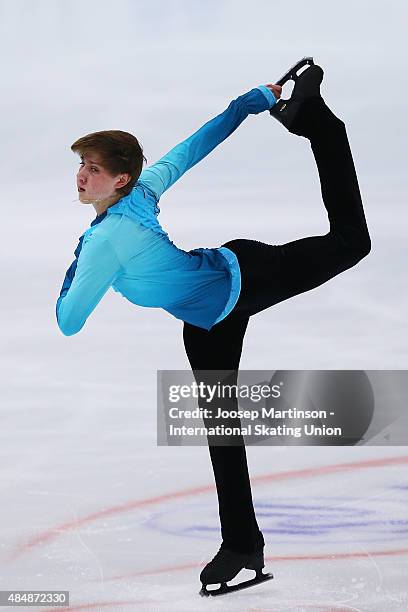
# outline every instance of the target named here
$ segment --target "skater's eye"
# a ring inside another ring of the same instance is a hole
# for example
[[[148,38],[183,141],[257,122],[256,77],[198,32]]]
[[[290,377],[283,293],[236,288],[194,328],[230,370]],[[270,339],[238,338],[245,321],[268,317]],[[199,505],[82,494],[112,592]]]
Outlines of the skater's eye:
[[[99,172],[99,169],[93,166],[91,166],[90,170],[95,173]],[[85,166],[85,162],[81,161],[79,164],[79,166],[83,167]]]

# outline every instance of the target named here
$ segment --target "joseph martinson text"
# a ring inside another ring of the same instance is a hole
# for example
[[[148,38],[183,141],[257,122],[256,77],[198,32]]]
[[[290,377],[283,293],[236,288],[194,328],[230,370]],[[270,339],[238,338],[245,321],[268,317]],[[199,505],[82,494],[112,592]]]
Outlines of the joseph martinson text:
[[[169,410],[169,418],[175,420],[204,419],[211,420],[211,425],[197,426],[169,423],[169,434],[176,436],[233,436],[237,435],[252,436],[290,437],[299,438],[303,436],[316,436],[341,437],[342,433],[341,427],[331,427],[321,423],[327,419],[327,410],[300,410],[293,408],[282,410],[277,410],[273,408],[263,408],[259,410],[223,410],[219,408],[213,412],[209,409],[182,410],[172,406]],[[250,422],[240,426],[229,426],[225,422],[235,418],[244,419]],[[292,426],[287,423],[292,420],[298,424]],[[264,420],[269,422],[263,424],[255,421]],[[274,419],[277,423],[273,424]],[[305,421],[300,424],[299,421]],[[333,415],[332,411],[329,415]]]

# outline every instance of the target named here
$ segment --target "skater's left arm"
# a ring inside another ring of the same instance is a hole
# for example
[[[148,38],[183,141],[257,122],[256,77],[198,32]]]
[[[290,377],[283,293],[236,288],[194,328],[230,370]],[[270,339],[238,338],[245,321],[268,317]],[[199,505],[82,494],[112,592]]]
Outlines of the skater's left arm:
[[[204,124],[201,128],[188,138],[177,145],[150,167],[143,170],[138,181],[149,188],[159,201],[162,194],[174,184],[181,176],[205,157],[218,145],[224,141],[229,135],[233,133],[249,114],[257,114],[269,109],[275,104],[277,99],[270,86],[261,85],[232,101],[224,112]]]
[[[84,240],[78,259],[73,262],[66,274],[56,307],[57,324],[64,335],[68,336],[78,333],[82,328],[89,316],[120,273],[122,268],[117,256],[109,240],[101,236],[91,235]]]

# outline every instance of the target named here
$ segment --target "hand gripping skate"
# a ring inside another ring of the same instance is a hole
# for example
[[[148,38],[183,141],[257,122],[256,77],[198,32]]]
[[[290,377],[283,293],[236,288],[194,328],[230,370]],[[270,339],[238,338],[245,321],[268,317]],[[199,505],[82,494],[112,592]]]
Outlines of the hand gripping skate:
[[[247,588],[271,579],[274,577],[271,573],[264,574],[262,570],[264,566],[264,560],[263,549],[250,554],[245,554],[237,553],[225,549],[221,549],[214,558],[203,570],[200,577],[202,583],[201,596],[215,596],[222,595]],[[243,568],[248,569],[255,570],[256,574],[255,578],[233,585],[227,585],[227,582],[233,579]],[[208,584],[220,584],[219,589],[207,589]]]
[[[312,57],[305,57],[286,72],[275,84],[282,86],[288,81],[292,80],[296,82],[290,99],[280,99],[270,110],[270,114],[283,124],[289,131],[295,119],[302,104],[307,98],[320,96],[320,85],[322,81],[324,72],[320,66],[315,65]],[[306,65],[310,66],[299,75],[296,73]]]

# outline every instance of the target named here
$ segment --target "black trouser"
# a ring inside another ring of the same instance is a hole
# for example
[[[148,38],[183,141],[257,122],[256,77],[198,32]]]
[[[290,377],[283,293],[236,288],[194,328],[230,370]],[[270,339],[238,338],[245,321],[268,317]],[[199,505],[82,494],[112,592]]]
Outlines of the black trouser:
[[[310,103],[304,114],[305,136],[309,139],[318,169],[323,200],[329,217],[330,231],[326,235],[305,238],[282,245],[271,245],[252,240],[238,239],[223,244],[236,253],[240,265],[242,287],[240,297],[233,311],[222,321],[214,326],[210,331],[185,323],[183,333],[186,352],[197,382],[203,379],[203,370],[230,370],[234,373],[228,382],[236,384],[244,336],[250,316],[291,297],[317,287],[354,265],[370,252],[370,240],[365,219],[356,173],[344,123],[334,116],[325,104],[321,101]],[[209,440],[209,448],[217,489],[223,546],[239,552],[251,552],[264,542],[256,521],[253,505],[244,444],[236,446],[213,446]],[[236,400],[228,403],[234,409],[238,408]]]

